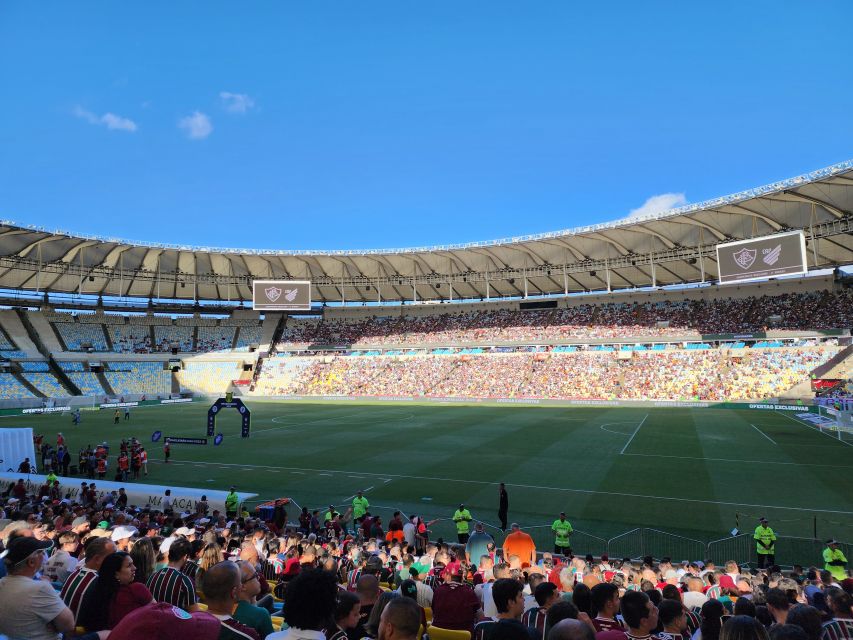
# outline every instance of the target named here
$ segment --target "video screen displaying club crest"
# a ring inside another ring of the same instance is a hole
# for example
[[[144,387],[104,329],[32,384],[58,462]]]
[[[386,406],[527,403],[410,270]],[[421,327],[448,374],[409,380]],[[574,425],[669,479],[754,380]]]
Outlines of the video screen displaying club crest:
[[[805,237],[801,230],[753,239],[717,245],[716,249],[719,268],[719,282],[724,283],[773,277],[783,275],[802,274],[807,272]]]
[[[311,310],[311,281],[257,280],[253,282],[253,309],[261,311],[288,311]]]

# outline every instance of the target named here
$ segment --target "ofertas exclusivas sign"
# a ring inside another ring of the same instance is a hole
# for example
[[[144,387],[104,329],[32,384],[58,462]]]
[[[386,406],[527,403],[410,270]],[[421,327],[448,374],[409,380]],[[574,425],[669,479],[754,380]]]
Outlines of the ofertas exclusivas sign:
[[[807,272],[805,237],[802,231],[795,231],[769,236],[717,245],[716,249],[719,268],[719,282],[724,283],[767,278],[785,275],[803,274]]]
[[[311,309],[311,281],[260,280],[255,280],[253,284],[253,309],[261,311],[305,311]]]

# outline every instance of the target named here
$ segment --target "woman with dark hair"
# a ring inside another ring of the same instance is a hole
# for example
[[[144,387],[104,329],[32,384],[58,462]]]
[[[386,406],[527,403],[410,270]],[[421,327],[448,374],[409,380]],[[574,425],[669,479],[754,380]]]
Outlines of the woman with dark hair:
[[[691,640],[719,640],[722,624],[722,620],[725,610],[723,605],[719,600],[711,599],[704,603],[701,608],[701,622],[700,627],[693,636]]]
[[[764,626],[757,620],[753,617],[745,615],[737,615],[728,619],[722,627],[719,637],[720,640],[769,640],[768,634]]]
[[[146,586],[134,581],[136,570],[131,555],[124,552],[115,552],[105,558],[98,572],[98,579],[88,591],[80,610],[78,624],[90,631],[99,631],[111,629],[127,615],[138,608],[154,602],[153,596]]]
[[[792,624],[801,627],[809,637],[809,640],[819,640],[823,632],[822,619],[821,613],[817,608],[804,604],[797,604],[789,609],[786,620],[786,624]]]
[[[756,606],[752,600],[744,597],[740,597],[735,602],[733,612],[735,616],[747,616],[755,618],[756,616]]]
[[[392,600],[401,596],[398,592],[386,591],[381,594],[371,610],[369,617],[365,626],[366,633],[370,638],[377,639],[379,635],[379,624],[381,615],[388,603]]]
[[[156,556],[153,545],[150,538],[145,537],[137,540],[133,545],[130,552],[131,557],[136,570],[135,581],[139,583],[146,584],[149,577],[154,573],[154,569],[156,562]]]
[[[326,640],[347,640],[347,632],[353,629],[358,625],[360,613],[360,600],[357,594],[341,590],[337,594],[333,621],[331,625],[325,629],[325,634]]]

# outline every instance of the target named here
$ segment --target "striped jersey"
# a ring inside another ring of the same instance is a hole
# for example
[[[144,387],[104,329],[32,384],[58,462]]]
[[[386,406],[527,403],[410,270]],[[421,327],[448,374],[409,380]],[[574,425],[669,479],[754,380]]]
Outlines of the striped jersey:
[[[541,607],[534,607],[524,612],[520,621],[526,626],[535,629],[539,638],[544,638],[545,624],[546,622],[547,610]]]
[[[151,575],[148,580],[146,585],[156,601],[170,604],[186,610],[197,602],[196,592],[192,580],[180,571],[172,567],[167,566]]]
[[[199,565],[195,562],[191,560],[187,560],[181,570],[181,572],[188,577],[195,583],[199,569]]]
[[[261,640],[257,632],[253,629],[239,622],[232,617],[220,618],[220,622],[221,626],[218,640]]]
[[[849,640],[853,639],[853,619],[849,618],[837,618],[824,624],[821,640]]]
[[[595,617],[592,621],[597,633],[605,631],[626,631],[620,620],[601,617]]]
[[[89,569],[84,566],[80,566],[72,573],[67,578],[60,592],[60,596],[67,606],[73,613],[76,623],[81,606],[85,595],[98,577],[98,572],[94,570]]]
[[[475,625],[472,640],[485,640],[486,636],[490,633],[492,629],[498,622],[490,618],[479,622]]]
[[[689,609],[685,609],[685,613],[688,632],[692,636],[701,625],[701,619],[699,615],[695,612]]]

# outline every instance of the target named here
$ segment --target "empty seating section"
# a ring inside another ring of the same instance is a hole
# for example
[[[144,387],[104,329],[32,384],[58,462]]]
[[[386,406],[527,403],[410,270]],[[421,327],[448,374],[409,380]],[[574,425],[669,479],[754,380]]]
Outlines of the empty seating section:
[[[35,397],[33,393],[19,382],[19,380],[15,378],[13,374],[7,373],[0,373],[0,399],[31,398]]]
[[[21,367],[24,372],[45,372],[49,371],[49,366],[47,362],[41,361],[29,362],[25,361],[19,363]]]
[[[141,394],[148,396],[168,395],[171,391],[171,372],[164,369],[164,362],[112,362],[108,364],[109,370],[105,372],[105,377],[115,393],[120,395]]]
[[[67,374],[71,380],[80,390],[83,395],[90,395],[101,396],[106,393],[95,373],[87,372],[72,372]]]
[[[0,331],[0,351],[7,351],[16,350],[16,347],[3,331]]]
[[[154,351],[159,352],[170,352],[173,346],[177,346],[179,352],[193,352],[193,328],[188,326],[163,326],[159,325],[154,327],[155,337]]]
[[[808,379],[810,371],[828,360],[840,350],[836,344],[816,346],[747,350],[747,355],[729,356],[729,351],[721,349],[632,350],[627,359],[610,347],[571,352],[492,354],[338,357],[304,357],[274,358],[264,361],[254,392],[260,394],[470,397],[524,397],[562,399],[683,400],[749,400],[771,398]]]
[[[24,373],[23,376],[27,381],[35,387],[48,398],[65,397],[72,395],[64,388],[53,374],[42,372],[34,372],[32,373]]]
[[[177,374],[182,390],[213,394],[225,392],[233,379],[238,377],[240,370],[237,362],[190,362]]]
[[[242,352],[248,351],[251,346],[259,345],[262,337],[262,327],[256,323],[254,325],[248,326],[240,326],[239,328],[235,350]]]
[[[233,343],[236,329],[232,327],[206,326],[199,326],[197,332],[197,338],[196,351],[201,352],[224,351],[230,351]]]
[[[84,366],[82,362],[70,361],[61,361],[56,363],[62,371],[67,372],[80,372],[84,371]]]
[[[85,350],[89,347],[96,351],[107,351],[108,349],[103,325],[99,324],[90,324],[71,322],[58,322],[53,325],[57,330],[68,351],[81,351]]]
[[[151,353],[151,337],[150,326],[146,325],[129,324],[117,325],[109,326],[114,351],[120,353]]]
[[[27,357],[27,354],[25,352],[18,350],[5,350],[0,352],[0,358],[7,359],[7,360]]]

